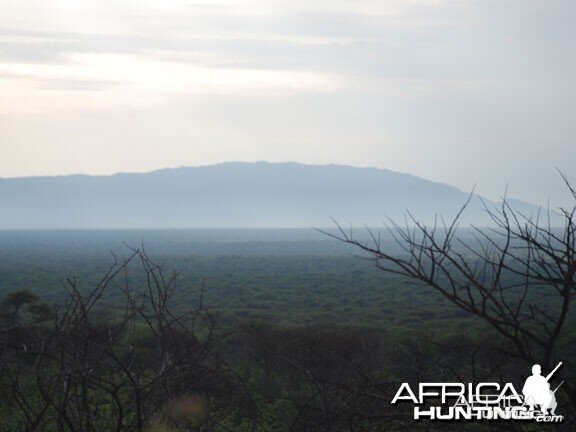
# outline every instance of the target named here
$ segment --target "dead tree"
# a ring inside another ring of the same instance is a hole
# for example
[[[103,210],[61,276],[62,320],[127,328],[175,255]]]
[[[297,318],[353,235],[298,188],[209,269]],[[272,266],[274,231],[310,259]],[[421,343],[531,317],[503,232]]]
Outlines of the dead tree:
[[[576,292],[576,206],[570,210],[560,209],[561,228],[552,227],[550,212],[544,217],[524,215],[515,210],[505,198],[500,208],[493,209],[483,205],[494,226],[490,228],[471,227],[473,235],[463,236],[458,226],[463,212],[471,200],[471,196],[451,223],[446,223],[441,219],[430,226],[419,221],[409,212],[404,226],[391,220],[388,229],[393,243],[401,250],[392,252],[375,231],[368,229],[369,240],[359,240],[352,230],[346,230],[337,224],[338,233],[323,232],[331,237],[355,246],[367,253],[381,271],[402,276],[442,295],[458,308],[484,321],[508,344],[509,354],[530,363],[539,363],[548,371],[557,361],[558,342],[565,330]],[[567,381],[563,390],[576,407],[576,388]],[[576,201],[576,192],[563,175],[565,183]]]
[[[65,432],[128,431],[156,430],[176,416],[178,422],[188,427],[215,423],[209,418],[223,408],[217,399],[222,393],[227,394],[227,377],[222,363],[215,354],[215,347],[223,336],[209,312],[201,303],[197,308],[192,305],[178,315],[171,306],[178,279],[176,273],[168,272],[154,262],[141,250],[132,250],[131,256],[121,261],[117,260],[98,285],[89,291],[81,290],[74,279],[67,280],[68,297],[64,307],[55,308],[52,321],[41,325],[10,328],[0,339],[0,385],[10,397],[6,404],[12,407],[14,430],[30,431],[53,430]],[[112,314],[104,315],[101,300],[111,290],[122,290],[125,301],[118,302]],[[128,267],[131,262],[139,262],[145,281],[144,286],[136,287],[129,283]]]

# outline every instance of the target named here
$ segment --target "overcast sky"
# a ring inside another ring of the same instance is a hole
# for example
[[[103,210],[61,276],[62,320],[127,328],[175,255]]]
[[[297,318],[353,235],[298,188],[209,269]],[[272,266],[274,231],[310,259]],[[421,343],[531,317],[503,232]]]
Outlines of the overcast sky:
[[[0,0],[0,177],[80,173],[107,174],[122,171],[146,171],[167,167],[204,165],[227,161],[291,161],[322,164],[333,163],[386,168],[448,183],[465,190],[475,189],[490,198],[501,196],[507,186],[510,195],[537,203],[567,204],[556,166],[576,181],[576,24],[575,0],[312,0],[207,0],[199,2],[161,0]]]

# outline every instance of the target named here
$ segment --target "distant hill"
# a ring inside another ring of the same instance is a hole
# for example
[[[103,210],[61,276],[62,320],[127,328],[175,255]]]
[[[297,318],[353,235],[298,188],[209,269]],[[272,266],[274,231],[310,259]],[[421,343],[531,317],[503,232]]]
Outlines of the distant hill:
[[[73,175],[69,176],[0,179],[0,229],[161,228],[191,228],[324,227],[332,225],[331,218],[345,224],[381,226],[387,217],[402,221],[407,209],[424,222],[431,223],[438,214],[448,218],[453,217],[468,197],[468,193],[450,186],[383,169],[331,165],[321,166],[290,163],[225,163],[213,166],[167,169],[141,174],[119,174],[108,176]],[[478,198],[474,198],[464,217],[464,222],[485,225],[489,222]],[[537,207],[514,200],[513,205],[526,213],[536,213]]]

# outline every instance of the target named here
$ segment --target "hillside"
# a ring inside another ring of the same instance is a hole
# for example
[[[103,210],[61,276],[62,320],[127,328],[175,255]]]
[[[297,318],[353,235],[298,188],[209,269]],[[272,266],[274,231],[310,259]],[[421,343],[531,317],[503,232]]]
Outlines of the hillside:
[[[304,165],[293,163],[260,163],[225,163],[213,166],[167,169],[147,173],[119,174],[108,176],[73,175],[69,176],[0,179],[0,229],[171,228],[323,227],[332,225],[331,217],[344,224],[381,226],[387,217],[402,221],[407,208],[423,222],[431,223],[438,213],[448,218],[454,216],[468,197],[468,193],[447,185],[428,181],[414,176],[381,169],[330,165],[324,166]],[[485,225],[488,221],[479,199],[475,197],[464,217],[464,222]],[[537,207],[515,201],[514,206],[528,213],[537,212]]]

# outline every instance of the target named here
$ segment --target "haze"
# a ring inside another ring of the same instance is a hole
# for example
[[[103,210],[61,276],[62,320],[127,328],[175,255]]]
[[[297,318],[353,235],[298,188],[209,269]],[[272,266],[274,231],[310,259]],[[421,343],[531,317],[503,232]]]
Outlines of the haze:
[[[555,167],[569,174],[576,161],[575,130],[576,64],[574,54],[576,2],[569,0],[458,1],[454,0],[325,1],[249,0],[194,2],[149,0],[119,1],[22,0],[2,2],[0,21],[0,177],[86,173],[142,172],[167,167],[207,165],[227,161],[294,161],[304,163],[374,166],[408,173],[469,190],[475,185],[478,192],[495,200],[507,187],[511,196],[540,204],[550,198],[553,205],[569,203]]]

